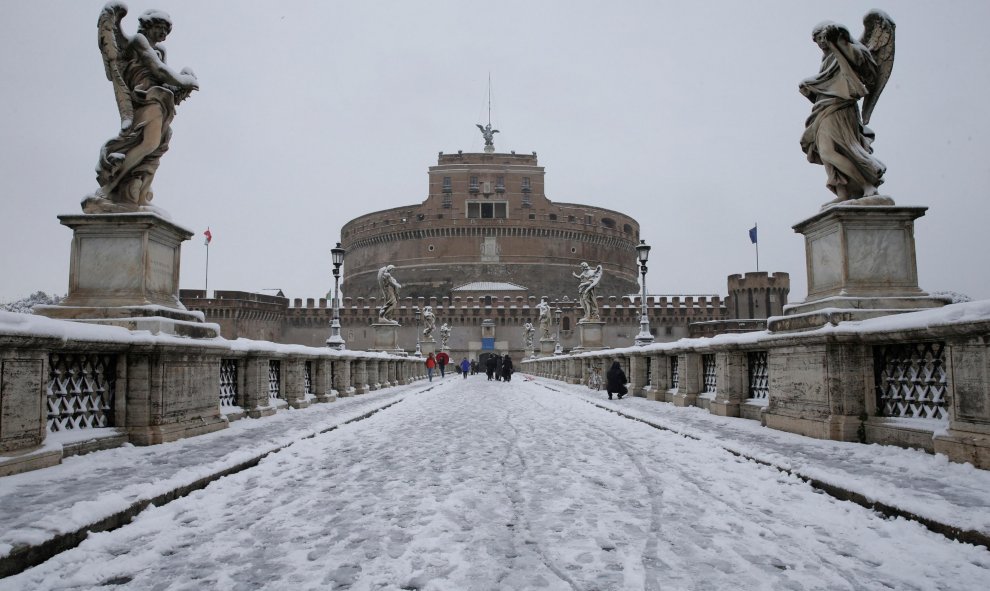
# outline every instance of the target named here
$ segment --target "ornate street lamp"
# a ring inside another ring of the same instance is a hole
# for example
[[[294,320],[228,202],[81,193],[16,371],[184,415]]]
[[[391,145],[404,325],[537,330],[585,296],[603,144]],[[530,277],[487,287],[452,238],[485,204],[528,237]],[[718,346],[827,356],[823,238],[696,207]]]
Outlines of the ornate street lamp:
[[[338,241],[335,247],[331,249],[331,253],[333,266],[334,286],[333,309],[333,318],[331,324],[331,333],[326,342],[327,346],[334,349],[341,350],[345,349],[345,342],[340,333],[340,308],[339,285],[340,269],[343,263],[346,251]]]
[[[654,342],[654,338],[650,332],[646,303],[646,284],[645,279],[647,271],[647,264],[649,253],[651,247],[645,243],[645,240],[641,240],[639,245],[636,246],[637,255],[639,260],[642,278],[641,313],[640,332],[635,338],[635,344],[638,346],[643,346]]]
[[[556,341],[554,351],[554,355],[562,354],[562,347],[560,341],[560,331],[562,310],[559,307],[554,310],[554,316],[557,327],[556,334]]]
[[[420,340],[420,331],[421,311],[419,307],[415,306],[413,310],[414,314],[415,321],[416,327],[416,344],[415,357],[422,357],[422,354]]]

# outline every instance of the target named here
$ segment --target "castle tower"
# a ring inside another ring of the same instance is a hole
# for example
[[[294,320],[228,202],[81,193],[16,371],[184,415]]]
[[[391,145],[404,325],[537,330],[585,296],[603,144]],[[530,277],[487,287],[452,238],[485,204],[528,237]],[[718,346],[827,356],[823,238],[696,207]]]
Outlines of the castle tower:
[[[603,295],[624,295],[638,292],[638,273],[635,248],[639,239],[639,223],[628,215],[600,207],[550,201],[544,193],[544,168],[539,165],[536,153],[439,153],[437,164],[428,169],[428,196],[424,202],[371,213],[351,220],[342,227],[341,244],[347,251],[342,288],[348,297],[377,297],[376,273],[383,264],[394,264],[404,297],[447,297],[454,287],[473,282],[500,282],[524,286],[531,295],[576,298],[577,281],[570,275],[584,262],[605,267],[606,273],[598,292]]]
[[[751,272],[744,275],[735,274],[727,277],[728,293],[726,304],[728,315],[735,319],[765,319],[771,316],[779,316],[783,314],[783,306],[787,304],[787,299],[790,289],[789,274],[784,272],[777,272],[771,275],[766,272]]]

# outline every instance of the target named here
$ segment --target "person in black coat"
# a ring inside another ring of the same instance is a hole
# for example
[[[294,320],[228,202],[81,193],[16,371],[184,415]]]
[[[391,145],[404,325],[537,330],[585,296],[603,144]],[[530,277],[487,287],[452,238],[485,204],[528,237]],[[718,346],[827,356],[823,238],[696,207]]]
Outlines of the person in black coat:
[[[502,377],[503,381],[508,382],[510,381],[513,370],[513,364],[508,354],[503,357],[501,367]]]
[[[489,381],[493,380],[497,365],[496,355],[491,355],[486,359],[485,366],[487,378]]]
[[[628,391],[625,385],[628,380],[619,362],[615,360],[606,374],[606,387],[609,399],[612,399],[613,392],[617,394],[618,399],[621,399]]]

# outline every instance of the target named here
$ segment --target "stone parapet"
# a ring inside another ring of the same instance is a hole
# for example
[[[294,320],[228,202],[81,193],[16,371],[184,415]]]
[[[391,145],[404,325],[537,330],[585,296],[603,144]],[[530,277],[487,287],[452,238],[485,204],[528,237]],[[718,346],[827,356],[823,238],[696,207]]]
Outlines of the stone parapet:
[[[328,402],[358,390],[349,386],[354,375],[364,378],[361,391],[367,391],[365,364],[374,365],[382,388],[399,382],[390,374],[401,372],[417,379],[409,358],[383,354],[304,347],[246,340],[192,339],[127,330],[120,327],[88,325],[30,315],[0,312],[0,476],[59,463],[66,455],[127,443],[148,446],[223,429],[239,416],[263,417],[287,405],[300,409],[314,402]],[[49,431],[94,429],[96,445],[45,447]]]
[[[521,361],[521,371],[547,377],[566,375],[566,364],[579,363],[586,381],[590,368],[617,359],[625,365],[635,388],[645,381],[643,368],[649,357],[651,387],[646,388],[648,398],[681,406],[700,406],[715,414],[761,421],[765,426],[816,438],[904,446],[946,455],[950,459],[990,470],[990,301],[973,302],[855,322],[841,322],[805,332],[731,335],[557,356]],[[715,393],[699,396],[703,388],[703,356],[714,355]],[[677,387],[672,389],[674,366],[677,372]]]

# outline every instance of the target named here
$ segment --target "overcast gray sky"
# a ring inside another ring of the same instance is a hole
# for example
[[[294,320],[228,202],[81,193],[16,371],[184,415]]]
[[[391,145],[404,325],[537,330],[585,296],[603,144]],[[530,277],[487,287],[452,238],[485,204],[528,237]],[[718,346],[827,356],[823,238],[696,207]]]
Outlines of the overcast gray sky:
[[[345,222],[366,212],[422,202],[427,194],[427,170],[440,152],[481,151],[489,72],[492,77],[497,150],[539,153],[549,200],[610,207],[640,219],[642,236],[653,246],[648,284],[651,293],[726,293],[726,275],[756,270],[747,229],[759,222],[761,270],[791,273],[793,302],[806,296],[803,238],[791,229],[829,200],[823,167],[807,163],[798,143],[811,104],[796,91],[799,80],[817,73],[821,52],[811,41],[811,29],[825,19],[846,24],[858,38],[867,9],[882,8],[897,22],[897,52],[893,75],[874,112],[875,154],[889,166],[883,191],[899,204],[931,207],[915,225],[921,288],[960,291],[976,299],[990,298],[988,221],[990,174],[990,34],[990,1],[929,2],[793,1],[606,2],[566,1],[323,1],[209,2],[180,0],[128,3],[125,31],[134,33],[141,12],[156,7],[170,12],[175,28],[165,44],[170,65],[194,69],[202,87],[177,110],[170,151],[164,156],[155,181],[155,203],[197,236],[183,247],[181,288],[202,289],[206,275],[202,231],[211,228],[209,289],[281,288],[289,298],[322,297],[332,286],[330,252]],[[0,302],[39,290],[66,293],[71,231],[58,223],[57,214],[80,212],[79,201],[96,188],[94,168],[100,146],[119,128],[119,118],[97,45],[96,22],[104,1],[74,0],[24,2],[3,0],[0,38]]]

